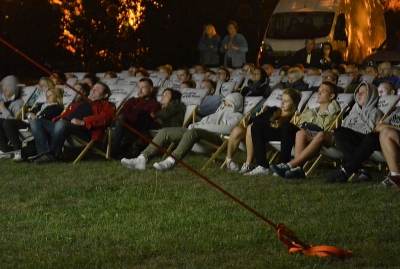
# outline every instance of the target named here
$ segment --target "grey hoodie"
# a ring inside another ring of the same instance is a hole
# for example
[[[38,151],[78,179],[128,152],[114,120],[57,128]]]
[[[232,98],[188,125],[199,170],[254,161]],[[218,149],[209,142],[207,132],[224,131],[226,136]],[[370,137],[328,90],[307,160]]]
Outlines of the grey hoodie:
[[[377,90],[375,86],[366,82],[361,82],[359,86],[356,89],[354,95],[356,102],[352,108],[348,116],[343,120],[342,126],[363,134],[367,134],[373,131],[380,118],[382,117],[382,112],[377,108],[378,98],[378,94]],[[367,86],[368,92],[367,101],[365,106],[361,107],[357,98],[357,93],[362,85]]]
[[[1,92],[0,98],[0,102],[9,102],[8,106],[0,112],[0,118],[3,119],[12,119],[16,118],[16,117],[21,110],[23,105],[23,100],[19,97],[20,95],[17,78],[14,76],[6,76],[1,80],[0,85]],[[4,95],[2,90],[6,88],[10,89],[13,91],[13,95],[12,99],[7,99]]]
[[[215,133],[225,134],[229,134],[234,127],[239,123],[243,116],[241,112],[242,112],[243,108],[243,96],[239,93],[231,93],[225,97],[224,101],[232,105],[227,107],[223,102],[219,107],[216,112],[204,118],[201,121],[191,124],[188,129],[196,128],[203,129]]]

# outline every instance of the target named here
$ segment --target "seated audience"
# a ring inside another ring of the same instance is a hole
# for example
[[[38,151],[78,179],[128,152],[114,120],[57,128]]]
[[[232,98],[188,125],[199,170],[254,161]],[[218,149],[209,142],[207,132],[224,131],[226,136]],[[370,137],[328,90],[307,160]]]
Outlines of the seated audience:
[[[154,143],[163,147],[171,143],[175,143],[178,145],[172,153],[175,158],[169,157],[160,162],[154,163],[153,167],[158,170],[165,170],[170,169],[175,166],[177,160],[183,159],[189,152],[195,143],[201,140],[205,140],[214,143],[220,143],[222,142],[220,134],[229,134],[233,127],[237,125],[242,117],[242,115],[239,111],[243,110],[243,97],[238,93],[230,93],[224,100],[224,102],[217,111],[217,112],[206,117],[199,122],[194,123],[189,126],[189,129],[176,127],[174,128],[165,128],[160,131],[153,140]],[[137,158],[131,159],[122,159],[121,161],[122,165],[131,169],[144,170],[149,159],[159,151],[154,145],[150,144]]]
[[[319,106],[315,108],[308,108],[299,116],[299,120],[295,125],[291,123],[285,124],[282,129],[281,150],[281,158],[283,162],[277,165],[272,165],[271,170],[276,174],[284,178],[304,178],[305,174],[301,166],[310,158],[317,154],[323,145],[329,145],[331,140],[331,135],[328,131],[331,127],[340,111],[340,106],[335,99],[336,97],[336,86],[329,82],[323,82],[318,91],[317,101]],[[295,148],[295,157],[291,162],[291,153],[293,145]]]
[[[268,107],[259,115],[252,120],[247,128],[243,128],[243,126],[238,126],[233,129],[229,137],[227,149],[226,164],[228,169],[232,171],[238,171],[239,169],[238,165],[232,161],[233,154],[237,149],[241,140],[243,139],[245,134],[246,148],[246,160],[239,172],[248,175],[255,175],[266,174],[268,171],[268,164],[266,158],[267,149],[266,142],[280,140],[280,127],[285,121],[289,122],[294,115],[301,97],[300,93],[298,91],[291,89],[285,89],[282,95],[282,103],[280,108],[274,107]],[[253,154],[256,160],[256,167],[252,169]]]
[[[400,78],[396,76],[393,75],[392,66],[390,62],[384,62],[378,65],[378,74],[377,78],[374,79],[373,83],[377,88],[381,82],[386,82],[390,83],[393,87],[397,89],[400,88]]]
[[[334,133],[334,141],[336,146],[343,154],[342,166],[327,176],[327,182],[347,182],[353,173],[360,172],[362,173],[358,177],[369,177],[362,175],[363,171],[359,171],[364,161],[367,160],[372,153],[379,148],[379,137],[378,133],[374,132],[376,126],[382,116],[382,112],[377,108],[378,98],[378,92],[374,85],[362,82],[359,87],[355,92],[355,104],[348,115],[344,119],[342,124]]]
[[[247,86],[246,86],[241,90],[241,94],[244,96],[259,96],[268,97],[271,92],[271,90],[269,86],[269,81],[265,71],[262,68],[259,67],[255,68],[252,74]]]
[[[44,163],[53,162],[61,158],[62,154],[62,150],[66,139],[72,135],[75,135],[87,141],[91,140],[98,141],[104,136],[105,130],[114,118],[115,110],[115,106],[107,100],[111,94],[111,92],[108,86],[101,82],[97,82],[91,90],[87,100],[72,103],[62,114],[52,119],[52,121],[47,121],[38,119],[34,120],[30,124],[34,138],[38,155],[33,158],[35,163],[39,164]]]
[[[157,125],[156,121],[151,117],[147,116],[152,114],[154,115],[162,108],[154,96],[155,93],[152,81],[148,78],[142,78],[139,82],[139,90],[138,97],[133,97],[127,100],[123,106],[119,115],[115,123],[115,127],[112,133],[111,154],[114,158],[119,158],[129,154],[127,151],[133,143],[137,141],[137,137],[124,127],[125,123],[142,133],[147,134],[149,130],[156,129]]]
[[[302,70],[298,67],[293,67],[288,70],[287,77],[288,80],[287,83],[284,83],[284,88],[288,88],[295,89],[299,91],[306,91],[308,90],[308,86],[303,80],[304,74]]]
[[[216,84],[212,80],[206,79],[204,80],[203,80],[200,86],[200,89],[205,89],[207,90],[207,94],[202,101],[198,108],[197,114],[201,117],[203,117],[207,116],[216,112],[222,101],[222,97],[218,95],[214,95],[215,91]]]

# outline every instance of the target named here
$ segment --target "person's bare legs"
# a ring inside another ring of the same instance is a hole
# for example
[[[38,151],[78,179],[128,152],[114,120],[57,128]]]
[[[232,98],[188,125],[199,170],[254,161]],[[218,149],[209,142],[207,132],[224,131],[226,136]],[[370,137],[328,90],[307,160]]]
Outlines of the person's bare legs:
[[[296,131],[295,146],[295,157],[300,155],[303,150],[305,149],[310,142],[310,138],[307,133],[304,129],[300,129],[297,133]],[[291,162],[288,163],[293,167],[294,167]]]
[[[249,125],[246,131],[246,164],[250,164],[249,165],[253,162],[254,152],[254,148],[252,139],[251,130],[252,125]]]
[[[400,173],[399,159],[400,141],[399,135],[398,131],[395,130],[391,128],[385,128],[380,132],[379,137],[380,143],[382,151],[391,173]]]
[[[296,134],[295,157],[292,161],[288,163],[292,166],[290,167],[295,167],[302,166],[306,162],[317,154],[320,150],[322,146],[322,145],[327,144],[331,141],[332,137],[330,133],[320,132],[310,141],[308,140],[311,138],[306,138],[308,134],[301,134],[301,137],[299,137],[299,142],[301,143],[298,149],[297,142],[297,134]],[[301,151],[300,147],[303,147],[307,142],[308,144]],[[298,133],[301,132],[300,130]]]
[[[231,160],[238,147],[241,140],[245,137],[246,131],[246,129],[240,126],[236,126],[238,127],[233,128],[230,134],[227,147],[227,154],[226,158]]]

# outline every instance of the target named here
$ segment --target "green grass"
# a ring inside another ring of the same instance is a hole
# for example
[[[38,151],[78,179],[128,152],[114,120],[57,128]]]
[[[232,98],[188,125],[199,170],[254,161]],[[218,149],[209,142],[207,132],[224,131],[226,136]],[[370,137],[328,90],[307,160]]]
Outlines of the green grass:
[[[333,268],[400,268],[400,197],[398,192],[378,187],[376,183],[329,185],[324,183],[322,175],[298,182],[286,182],[274,177],[249,178],[225,172],[214,167],[205,172],[214,180],[277,223],[283,223],[296,232],[299,237],[310,244],[329,244],[351,249],[355,255],[346,261],[289,255],[270,228],[181,168],[160,174],[152,169],[142,172],[134,172],[124,169],[116,162],[84,161],[76,166],[69,164],[56,164],[39,166],[2,161],[0,165],[0,268]],[[202,156],[189,157],[189,162],[198,168],[204,160]],[[376,180],[381,179],[382,175],[376,175]]]

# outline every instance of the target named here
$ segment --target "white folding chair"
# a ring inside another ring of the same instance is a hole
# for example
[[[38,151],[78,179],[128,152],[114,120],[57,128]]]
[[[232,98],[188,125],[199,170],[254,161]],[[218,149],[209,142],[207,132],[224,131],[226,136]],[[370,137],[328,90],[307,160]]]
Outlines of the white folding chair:
[[[351,76],[347,74],[342,74],[338,77],[338,81],[337,86],[338,86],[344,89],[345,92],[351,83],[353,79],[352,76]]]

